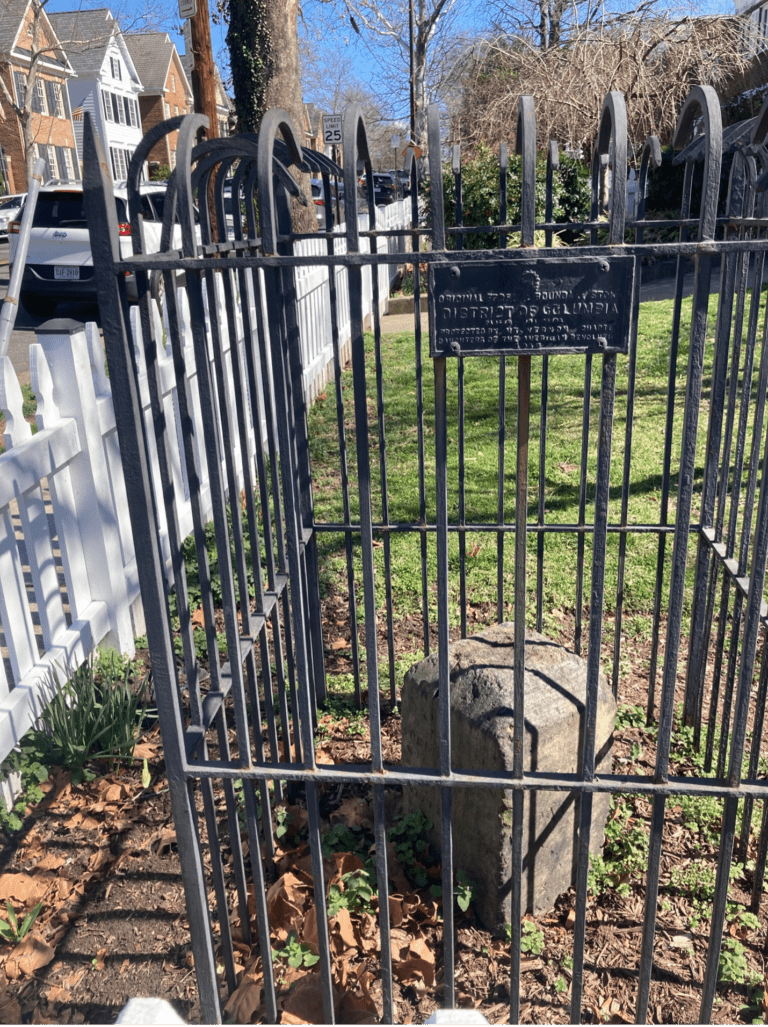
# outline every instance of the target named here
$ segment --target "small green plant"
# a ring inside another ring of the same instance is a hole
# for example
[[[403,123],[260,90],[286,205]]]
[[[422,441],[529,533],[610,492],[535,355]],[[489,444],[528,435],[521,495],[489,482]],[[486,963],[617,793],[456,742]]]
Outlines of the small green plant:
[[[457,884],[454,890],[457,904],[462,912],[467,912],[472,899],[474,882],[471,882],[463,870],[459,870],[457,874]]]
[[[27,733],[29,740],[48,766],[59,765],[71,770],[73,783],[78,783],[88,776],[86,766],[87,760],[106,758],[112,763],[118,760],[131,758],[146,709],[146,692],[148,677],[144,677],[137,688],[133,688],[133,666],[121,657],[99,655],[78,668],[56,693],[43,712],[41,719],[44,727]]]
[[[526,920],[522,922],[521,933],[521,952],[533,955],[538,955],[543,951],[544,943],[543,933],[533,921]],[[504,925],[505,939],[508,945],[512,943],[512,925],[508,923]]]
[[[272,961],[285,960],[292,968],[311,967],[319,961],[319,955],[315,954],[308,944],[299,942],[295,931],[291,931],[288,936],[285,947],[280,950],[272,950]]]
[[[368,873],[364,870],[356,870],[343,875],[341,879],[341,886],[333,883],[329,890],[327,912],[329,917],[336,916],[342,908],[347,909],[350,913],[362,911],[371,912],[371,901],[374,895],[374,891]]]
[[[322,842],[324,856],[329,857],[335,852],[348,852],[361,855],[368,849],[366,833],[362,827],[356,826],[350,826],[343,822],[337,822],[323,836]]]
[[[419,809],[411,814],[401,816],[395,826],[388,831],[387,837],[394,845],[396,856],[410,879],[419,888],[427,887],[429,880],[423,861],[429,859],[429,844],[424,835],[431,829],[432,824]]]
[[[367,709],[356,709],[354,702],[354,697],[350,695],[333,695],[328,697],[324,705],[324,709],[320,716],[317,734],[322,737],[327,737],[335,730],[341,729],[346,734],[350,736],[364,736],[366,728],[367,714]]]
[[[573,960],[572,956],[568,955],[563,955],[561,958],[561,964],[564,970],[565,970],[570,974],[573,970]]]
[[[0,919],[0,935],[6,942],[17,943],[24,939],[42,908],[42,901],[38,902],[26,915],[21,923],[9,900],[7,906],[8,921]]]
[[[544,950],[544,937],[542,932],[533,921],[527,920],[522,923],[521,942],[521,951],[527,954],[537,956]]]
[[[275,829],[275,836],[279,839],[285,837],[288,831],[288,826],[293,819],[292,815],[283,807],[276,808],[276,815],[277,825]]]
[[[645,727],[646,719],[646,714],[644,708],[638,705],[631,706],[625,705],[619,705],[617,709],[615,723],[616,729],[622,730],[633,727],[641,729]]]
[[[595,895],[599,895],[612,888],[622,897],[630,894],[629,878],[641,872],[647,863],[648,835],[644,827],[637,824],[629,825],[634,812],[632,804],[624,799],[611,798],[611,813],[605,827],[605,845],[602,855],[590,856],[589,889]]]
[[[741,931],[753,931],[759,929],[760,925],[759,917],[744,908],[741,904],[728,902],[728,906],[727,919],[729,923],[735,923]]]
[[[568,987],[567,983],[564,978],[561,976],[555,980],[554,985],[555,992],[558,994],[562,994],[567,991]]]
[[[749,1002],[740,1007],[740,1011],[744,1020],[753,1024],[763,1024],[765,1021],[765,1012],[766,1008],[765,999],[765,992],[764,988],[754,988],[750,996]]]
[[[723,941],[720,954],[718,968],[718,980],[723,983],[745,984],[749,978],[750,974],[744,947],[737,939],[726,937]]]
[[[17,749],[12,751],[3,763],[2,771],[5,776],[15,773],[19,773],[21,790],[12,808],[8,809],[4,802],[0,799],[0,826],[8,835],[17,832],[23,827],[23,816],[27,806],[34,806],[42,800],[44,794],[41,787],[49,775],[49,768],[41,759],[36,747],[30,741],[26,735]]]

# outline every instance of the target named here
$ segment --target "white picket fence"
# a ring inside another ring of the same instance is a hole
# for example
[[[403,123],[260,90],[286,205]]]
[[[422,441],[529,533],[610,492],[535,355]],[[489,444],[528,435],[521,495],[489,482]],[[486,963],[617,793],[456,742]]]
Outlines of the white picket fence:
[[[22,416],[22,392],[8,356],[0,364],[0,407],[5,417],[5,453],[0,456],[0,735],[0,764],[38,718],[47,700],[98,644],[105,643],[133,655],[135,635],[144,634],[143,615],[109,380],[105,373],[103,348],[96,325],[61,321],[42,331],[30,349],[31,384],[37,398],[37,435]],[[334,374],[327,268],[301,267],[296,274],[305,389],[311,402]],[[186,295],[179,290],[185,355],[196,440],[205,429],[200,412]],[[188,499],[178,503],[182,534],[193,530],[182,451],[174,448],[171,462],[176,496]],[[159,364],[163,402],[170,420],[180,423],[170,348]],[[340,341],[345,346],[350,338],[349,303],[345,268],[336,268]],[[149,393],[138,314],[134,308],[131,320],[143,408],[149,411]],[[378,228],[405,226],[406,206],[400,202],[378,212]],[[207,468],[203,445],[196,445],[204,511],[208,511]],[[380,314],[387,312],[390,268],[380,266]],[[325,253],[324,239],[302,241],[300,253]],[[231,338],[223,345],[234,411]],[[171,569],[162,505],[158,502],[166,568]],[[371,270],[365,283],[364,316],[372,315]],[[256,434],[251,424],[248,436],[248,460],[255,458]],[[234,345],[243,350],[243,325],[240,318]],[[160,485],[156,454],[151,452],[156,489]],[[380,250],[387,249],[387,239],[376,239]],[[346,244],[341,236],[335,246],[340,252]],[[221,278],[217,303],[223,303]],[[242,453],[235,457],[241,469]]]

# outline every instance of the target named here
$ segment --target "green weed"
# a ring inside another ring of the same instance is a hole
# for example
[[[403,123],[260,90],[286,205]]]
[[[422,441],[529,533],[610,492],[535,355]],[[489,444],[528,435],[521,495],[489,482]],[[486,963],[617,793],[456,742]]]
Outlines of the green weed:
[[[74,784],[94,774],[85,767],[89,760],[108,759],[110,763],[131,758],[147,707],[146,696],[148,675],[136,685],[133,665],[121,656],[99,653],[76,670],[56,693],[43,712],[41,718],[43,729],[35,729],[27,733],[28,743],[37,753],[41,762],[50,767],[58,765],[71,770]]]
[[[610,889],[622,896],[629,895],[631,888],[629,879],[642,872],[647,864],[648,844],[648,834],[646,828],[638,824],[629,825],[635,811],[628,798],[623,796],[618,798],[611,797],[611,810],[605,829],[605,843],[602,855],[591,856],[588,878],[590,891],[597,896]]]
[[[395,824],[387,833],[387,837],[394,845],[396,855],[410,880],[419,888],[427,887],[429,880],[424,861],[429,861],[429,843],[424,839],[432,824],[419,809],[411,814],[401,816]]]
[[[295,968],[304,967],[309,968],[318,962],[320,957],[314,953],[308,944],[299,942],[295,931],[290,931],[284,949],[278,950],[272,949],[272,957],[273,961],[285,960],[289,966]]]
[[[745,948],[736,938],[724,937],[722,944],[718,967],[718,980],[723,983],[743,984],[747,982],[751,975],[747,961]]]
[[[0,935],[4,941],[17,944],[26,936],[41,910],[43,905],[42,901],[38,902],[26,915],[21,923],[9,900],[7,906],[8,921],[0,919]]]
[[[459,870],[457,874],[457,884],[454,890],[457,904],[462,912],[467,912],[472,899],[474,884],[467,876],[463,870]]]
[[[335,884],[330,885],[327,903],[327,913],[329,917],[336,916],[340,909],[347,909],[350,913],[360,911],[371,912],[371,901],[375,893],[368,873],[364,870],[356,870],[343,875],[341,879],[341,885]]]

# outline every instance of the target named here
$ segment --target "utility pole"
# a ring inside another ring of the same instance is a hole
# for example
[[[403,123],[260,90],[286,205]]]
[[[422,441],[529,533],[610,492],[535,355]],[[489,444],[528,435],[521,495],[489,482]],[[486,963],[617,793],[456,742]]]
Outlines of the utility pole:
[[[209,119],[209,127],[206,133],[207,138],[214,138],[219,136],[216,106],[216,92],[209,17],[208,0],[196,0],[196,13],[189,19],[192,56],[192,86],[195,112],[207,115]]]

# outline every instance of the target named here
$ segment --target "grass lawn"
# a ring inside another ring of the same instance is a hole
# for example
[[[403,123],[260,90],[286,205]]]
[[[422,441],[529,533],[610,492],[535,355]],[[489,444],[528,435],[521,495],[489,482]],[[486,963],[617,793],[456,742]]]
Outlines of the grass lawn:
[[[629,524],[661,524],[665,428],[670,369],[672,301],[658,301],[640,305],[630,471]],[[386,465],[386,485],[390,523],[418,524],[420,515],[418,401],[414,335],[384,335],[381,347],[381,393]],[[544,484],[545,524],[578,524],[586,359],[578,356],[550,357]],[[464,360],[465,432],[465,516],[467,524],[496,524],[498,502],[500,373],[498,358],[475,357]],[[332,384],[314,406],[309,417],[316,520],[320,523],[344,522],[340,453],[334,388]],[[556,628],[563,615],[575,612],[578,565],[577,533],[545,533],[543,568],[543,631]],[[653,604],[659,535],[651,533],[628,536],[624,596],[625,623],[631,630],[648,631]],[[390,536],[393,621],[420,616],[423,589],[421,539],[417,532],[399,532]],[[466,584],[468,604],[486,611],[486,622],[495,619],[497,579],[497,532],[469,531],[466,537]],[[609,523],[620,522],[622,474],[627,453],[626,439],[629,357],[617,357],[617,384],[613,434]],[[669,522],[674,523],[691,311],[690,298],[683,303],[679,350],[673,376],[673,410]],[[517,397],[516,360],[506,358],[503,520],[514,524]],[[426,337],[423,342],[424,486],[426,524],[435,524],[434,382]],[[448,486],[449,522],[459,523],[459,409],[458,360],[448,360]],[[374,523],[383,521],[381,461],[377,415],[376,357],[373,336],[367,336],[368,408]],[[532,367],[528,523],[536,523],[538,510],[540,415],[542,399],[542,358],[534,357]],[[584,522],[593,523],[601,360],[594,358],[591,372]],[[321,588],[337,593],[346,589],[346,560],[342,534],[320,533]],[[695,481],[698,494],[702,481],[718,295],[711,296]],[[346,370],[343,383],[352,523],[359,523],[358,473],[351,370]],[[606,573],[605,610],[607,615],[616,608],[619,534],[609,534]],[[451,625],[460,623],[459,540],[452,532],[449,543]],[[426,587],[432,624],[437,616],[435,533],[426,534]],[[528,532],[527,621],[534,627],[536,606],[536,533]],[[504,617],[512,617],[514,535],[507,534],[504,545]],[[381,624],[385,609],[384,546],[375,532],[377,606]],[[584,549],[584,605],[588,604],[591,567],[591,535],[587,532]],[[360,550],[356,544],[358,619],[363,620]],[[691,519],[698,517],[696,495]],[[695,551],[695,543],[690,546],[689,566]]]

